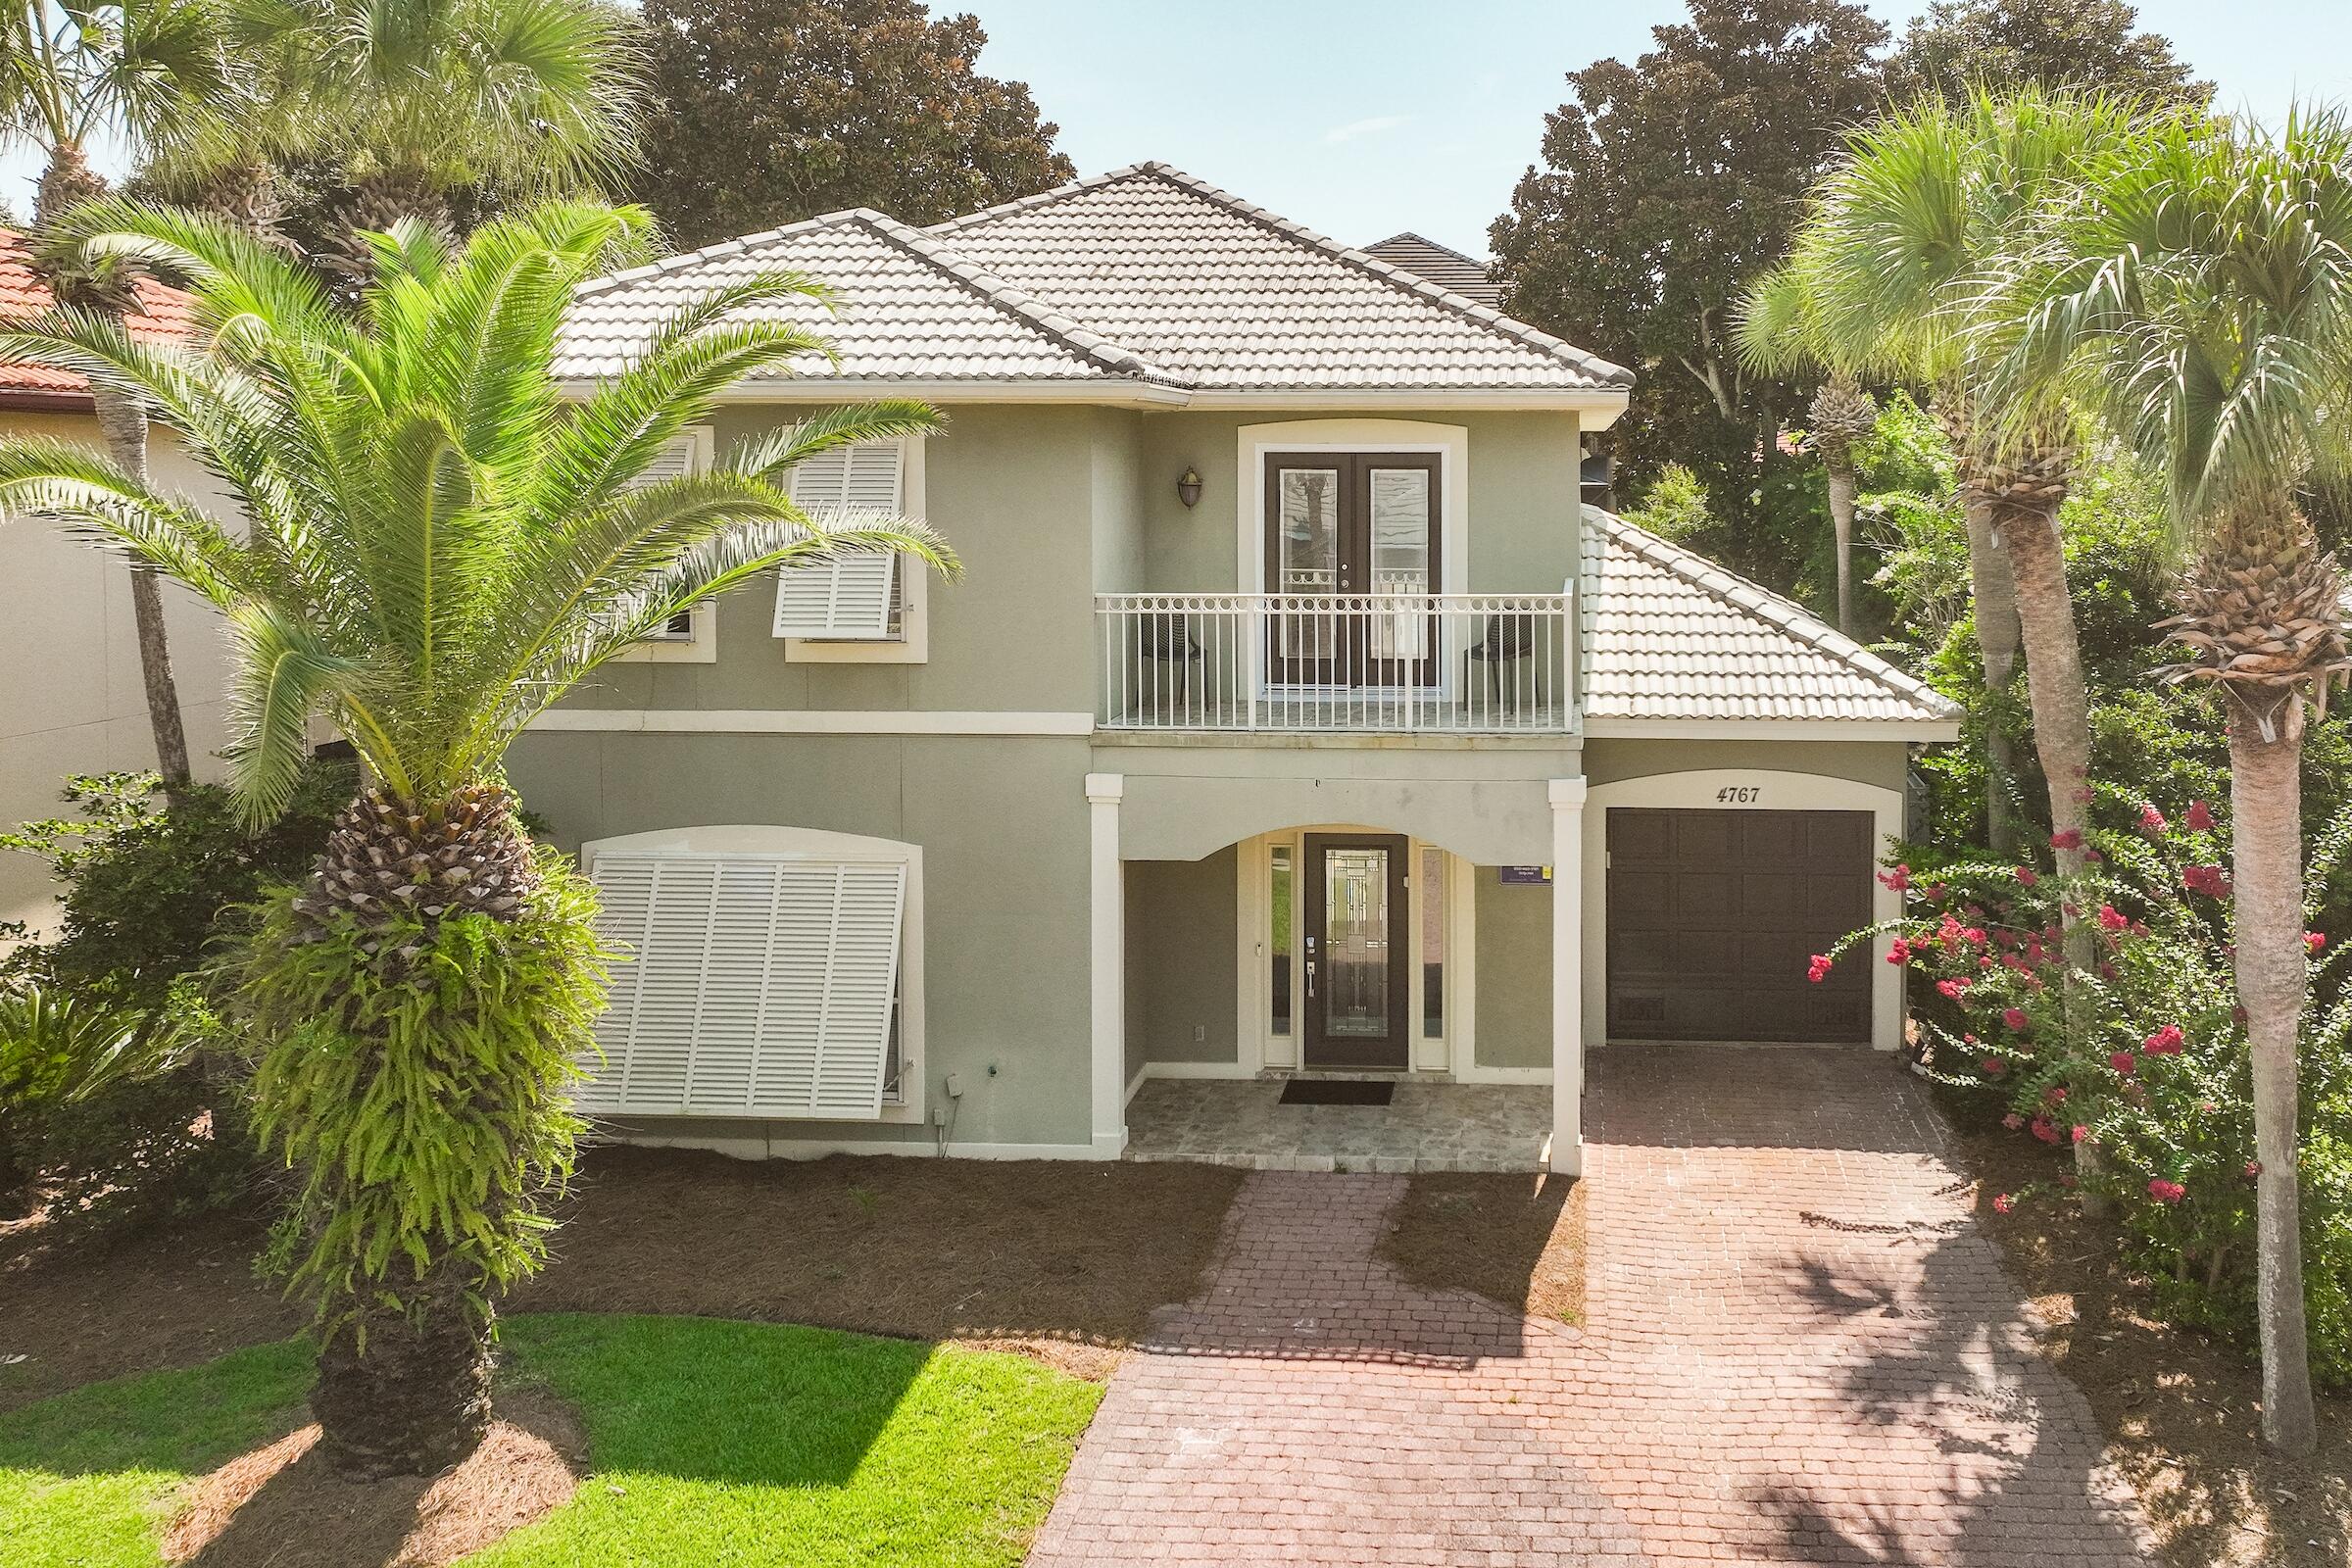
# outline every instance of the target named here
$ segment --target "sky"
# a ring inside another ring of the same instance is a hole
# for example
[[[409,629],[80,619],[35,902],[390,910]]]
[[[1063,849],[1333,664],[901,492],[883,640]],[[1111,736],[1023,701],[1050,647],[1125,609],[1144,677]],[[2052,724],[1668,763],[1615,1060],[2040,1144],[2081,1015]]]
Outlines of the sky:
[[[1648,45],[1650,26],[1685,15],[1674,0],[932,0],[934,11],[973,10],[991,37],[977,64],[987,74],[1028,82],[1044,116],[1060,125],[1059,145],[1085,173],[1157,158],[1341,240],[1365,245],[1406,228],[1477,257],[1487,254],[1487,225],[1507,207],[1515,181],[1539,153],[1544,115],[1566,97],[1565,73],[1610,55],[1630,61]],[[2276,122],[2295,96],[2352,99],[2352,3],[2339,0],[2141,0],[2140,24],[2167,34],[2200,75],[2219,84],[2218,105]],[[22,155],[0,159],[0,194],[20,213],[29,213],[32,162]],[[1871,10],[1897,33],[1925,0],[1867,0]]]

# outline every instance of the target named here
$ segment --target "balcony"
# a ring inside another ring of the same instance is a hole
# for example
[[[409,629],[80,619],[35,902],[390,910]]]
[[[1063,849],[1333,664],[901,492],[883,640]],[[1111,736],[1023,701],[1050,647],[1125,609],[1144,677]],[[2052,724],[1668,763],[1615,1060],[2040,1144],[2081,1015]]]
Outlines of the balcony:
[[[1097,720],[1104,729],[1179,733],[1313,733],[1544,736],[1569,734],[1575,727],[1573,594],[1101,594],[1096,597],[1102,673]]]

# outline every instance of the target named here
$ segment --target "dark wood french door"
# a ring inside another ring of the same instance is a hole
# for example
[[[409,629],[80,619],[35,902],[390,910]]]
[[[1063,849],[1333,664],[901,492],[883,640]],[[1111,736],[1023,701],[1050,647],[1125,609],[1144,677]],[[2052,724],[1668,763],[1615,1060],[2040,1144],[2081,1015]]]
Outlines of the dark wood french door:
[[[1285,604],[1267,618],[1268,667],[1272,679],[1283,684],[1343,687],[1435,685],[1441,672],[1438,617],[1409,610],[1373,612],[1361,596],[1435,595],[1441,582],[1441,466],[1438,454],[1270,453],[1265,463],[1265,580],[1267,592],[1285,597]],[[1322,607],[1320,600],[1351,602]]]
[[[1406,1068],[1409,1063],[1409,963],[1412,956],[1406,887],[1407,841],[1399,835],[1305,835],[1303,862],[1303,1064],[1310,1068]]]

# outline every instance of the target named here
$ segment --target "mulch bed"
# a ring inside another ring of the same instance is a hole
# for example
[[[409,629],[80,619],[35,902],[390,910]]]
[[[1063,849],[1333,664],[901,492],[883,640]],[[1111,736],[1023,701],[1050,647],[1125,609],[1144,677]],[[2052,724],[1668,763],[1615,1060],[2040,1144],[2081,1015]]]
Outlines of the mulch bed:
[[[2352,1553],[2352,1397],[2323,1397],[2320,1413],[2321,1449],[2309,1459],[2284,1459],[2264,1448],[2259,1436],[2260,1372],[2248,1355],[2198,1333],[2172,1328],[2154,1318],[2145,1286],[2118,1263],[2112,1234],[2060,1201],[2034,1199],[2004,1216],[1990,1206],[1994,1195],[2056,1179],[2067,1163],[2016,1135],[1993,1132],[1960,1136],[1961,1159],[1979,1182],[1976,1220],[1999,1245],[2043,1326],[2045,1353],[2084,1392],[2110,1443],[2110,1452],[2135,1487],[2169,1568],[2344,1568]]]
[[[1526,1315],[1573,1325],[1583,1323],[1585,1300],[1586,1200],[1584,1184],[1526,1175],[1432,1173],[1413,1176],[1393,1212],[1378,1253],[1415,1284],[1432,1289],[1465,1289]]]
[[[940,1161],[887,1155],[756,1163],[691,1152],[604,1147],[590,1152],[554,1242],[556,1260],[508,1309],[642,1312],[783,1321],[1024,1351],[1083,1377],[1104,1378],[1158,1309],[1193,1297],[1243,1173],[1193,1164]],[[53,1248],[36,1225],[10,1226],[0,1238],[0,1357],[25,1357],[0,1367],[0,1410],[118,1374],[201,1363],[237,1347],[286,1338],[304,1321],[252,1267],[266,1229],[256,1216],[216,1216],[110,1244]]]
[[[560,1401],[539,1391],[502,1393],[499,1415],[480,1447],[440,1476],[353,1484],[328,1471],[315,1450],[319,1428],[313,1424],[237,1458],[189,1485],[163,1542],[165,1561],[208,1568],[338,1568],[355,1563],[396,1568],[443,1568],[547,1514],[572,1496],[585,1466],[585,1443],[576,1419]]]

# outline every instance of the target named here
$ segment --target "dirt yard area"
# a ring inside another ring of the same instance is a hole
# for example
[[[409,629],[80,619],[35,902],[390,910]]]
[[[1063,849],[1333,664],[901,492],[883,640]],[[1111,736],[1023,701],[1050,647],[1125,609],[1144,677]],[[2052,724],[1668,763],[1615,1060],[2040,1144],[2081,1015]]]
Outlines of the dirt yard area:
[[[1573,1325],[1584,1322],[1586,1214],[1584,1185],[1524,1175],[1426,1174],[1413,1176],[1377,1252],[1415,1285],[1469,1290],[1515,1311]]]
[[[2049,1152],[2010,1135],[1993,1132],[1960,1137],[1963,1160],[1980,1182],[1976,1219],[2003,1248],[2008,1265],[2047,1329],[2046,1353],[2087,1396],[2119,1463],[2137,1490],[2168,1568],[2347,1568],[2352,1553],[2352,1397],[2323,1398],[2320,1414],[2322,1449],[2308,1460],[2284,1460],[2263,1448],[2259,1435],[2260,1370],[2249,1358],[2199,1334],[2172,1329],[2151,1316],[2144,1287],[2117,1264],[2112,1239],[2068,1207],[2050,1200],[2026,1201],[2004,1216],[1990,1206],[1994,1195],[2052,1180],[2065,1168]]]
[[[1025,1351],[1084,1377],[1102,1378],[1158,1308],[1189,1298],[1209,1259],[1242,1173],[1198,1165],[951,1161],[882,1156],[755,1164],[703,1153],[612,1148],[590,1152],[574,1197],[564,1205],[552,1267],[509,1304],[512,1310],[664,1313],[800,1323]],[[220,1216],[101,1246],[52,1249],[32,1224],[0,1233],[0,1408],[12,1408],[98,1378],[203,1362],[232,1348],[291,1335],[303,1320],[253,1268],[266,1227],[253,1216]]]

